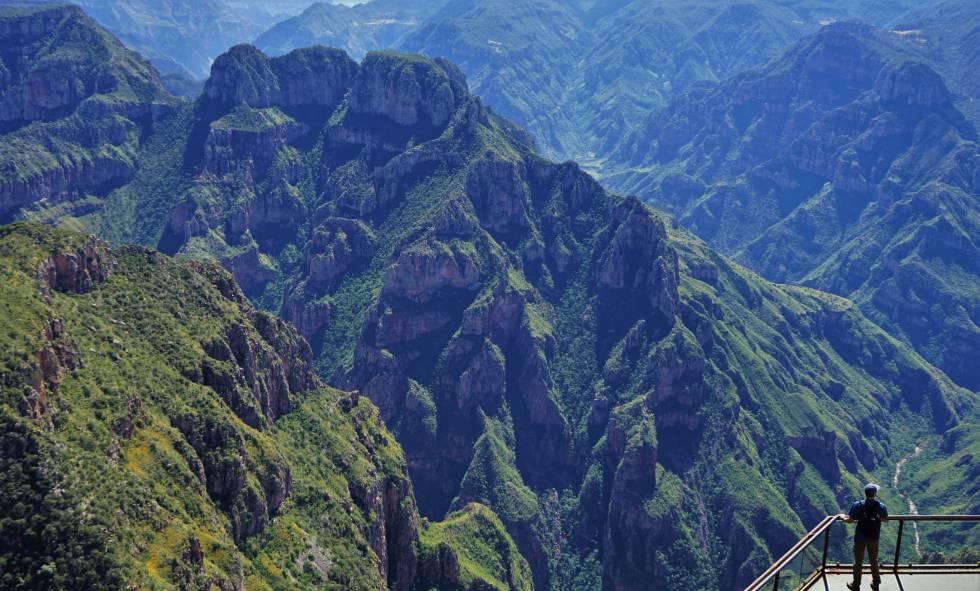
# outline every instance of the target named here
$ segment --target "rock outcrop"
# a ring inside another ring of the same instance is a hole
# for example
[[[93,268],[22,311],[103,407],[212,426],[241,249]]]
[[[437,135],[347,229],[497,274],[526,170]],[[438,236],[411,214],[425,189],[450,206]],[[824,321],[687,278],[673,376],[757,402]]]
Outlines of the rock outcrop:
[[[34,353],[34,366],[25,372],[25,383],[22,398],[17,407],[21,414],[39,421],[46,420],[50,409],[49,393],[57,393],[66,373],[84,366],[84,361],[76,341],[66,334],[63,320],[51,319],[44,327],[39,336],[40,347]]]
[[[940,75],[924,64],[906,61],[896,65],[884,68],[879,74],[875,84],[875,91],[884,103],[897,103],[917,107],[934,107],[949,106],[951,101],[951,95]]]
[[[69,293],[83,294],[91,292],[93,286],[107,280],[115,263],[108,253],[108,246],[91,235],[86,240],[75,248],[59,249],[54,251],[38,267],[37,276],[45,289]]]
[[[375,252],[377,238],[373,230],[362,221],[348,218],[328,218],[317,224],[312,240],[305,247],[305,271],[309,278],[309,283],[320,290],[336,284],[337,280],[354,267],[365,264]]]
[[[451,589],[463,591],[479,591],[491,588],[500,588],[512,591],[530,591],[532,587],[529,567],[505,532],[503,525],[487,507],[473,503],[449,515],[443,523],[432,524],[422,532],[419,570],[416,589]],[[480,547],[492,548],[496,551],[495,562],[491,566],[493,581],[487,581],[474,572],[474,566],[483,562],[479,556]]]
[[[386,277],[383,293],[408,300],[416,304],[426,304],[437,296],[443,296],[458,290],[472,290],[480,283],[480,271],[473,253],[466,252],[435,240],[419,243],[401,251],[393,267]]]
[[[211,68],[211,75],[205,86],[204,96],[212,109],[232,108],[243,105],[258,109],[276,106],[287,108],[311,107],[334,108],[351,87],[359,66],[342,51],[321,46],[295,50],[283,56],[270,58],[251,45],[237,45],[217,58]]]
[[[205,144],[202,167],[206,172],[220,177],[231,174],[239,175],[249,179],[260,179],[267,173],[282,149],[301,137],[308,131],[305,126],[277,110],[253,110],[243,107],[212,125]],[[281,172],[286,182],[295,184],[298,180],[296,171],[287,168]]]
[[[192,455],[188,460],[189,464],[199,468],[198,476],[211,499],[228,513],[232,526],[233,541],[238,544],[266,529],[270,520],[276,513],[291,491],[292,477],[284,457],[263,458],[256,466],[257,458],[248,452],[244,438],[231,426],[207,420],[201,421],[190,415],[174,417],[173,425],[183,436],[193,450]]]
[[[374,479],[367,488],[353,484],[349,487],[352,499],[364,514],[378,516],[367,525],[366,538],[376,557],[379,573],[392,591],[409,591],[417,579],[418,559],[416,547],[420,528],[419,517],[415,508],[411,484],[406,475],[402,474],[398,479]],[[369,448],[375,444],[364,433],[361,443]],[[374,428],[383,429],[383,423],[376,418]]]
[[[457,67],[444,60],[432,60],[378,52],[373,52],[365,58],[351,91],[350,109],[353,114],[364,116],[381,116],[396,124],[404,126],[422,126],[429,129],[442,129],[456,110],[468,96],[465,79]]]

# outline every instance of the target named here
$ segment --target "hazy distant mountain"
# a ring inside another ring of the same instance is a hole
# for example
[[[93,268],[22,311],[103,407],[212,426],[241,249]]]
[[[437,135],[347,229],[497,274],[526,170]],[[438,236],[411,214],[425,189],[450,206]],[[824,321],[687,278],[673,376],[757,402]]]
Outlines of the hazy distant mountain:
[[[496,111],[514,120],[528,130],[547,154],[567,154],[576,140],[569,137],[568,130],[575,126],[575,114],[568,96],[576,89],[578,65],[583,55],[592,44],[592,37],[575,10],[556,0],[453,0],[402,43],[406,50],[449,59],[460,66],[466,74],[474,91]]]
[[[964,112],[976,128],[980,131],[980,78],[977,74],[977,65],[980,61],[980,3],[969,0],[944,0],[939,2],[912,9],[890,23],[889,29],[918,49],[920,57],[941,74],[954,94],[954,99],[959,109]]]
[[[224,0],[227,5],[236,10],[256,15],[260,15],[264,14],[269,16],[286,17],[294,16],[301,13],[314,2],[311,0]],[[333,2],[343,4],[351,4],[350,0],[346,2]]]
[[[118,36],[127,46],[140,52],[164,73],[179,73],[192,78],[206,77],[212,59],[230,46],[250,39],[261,31],[263,25],[252,22],[244,15],[232,10],[220,0],[78,0],[78,4],[102,25]]]
[[[404,36],[418,27],[432,14],[436,12],[441,4],[440,0],[413,1],[409,0],[375,0],[351,6],[320,2],[312,4],[299,15],[285,20],[260,35],[255,41],[256,46],[273,55],[280,55],[293,49],[315,45],[324,45],[343,49],[356,58],[363,57],[369,50],[390,48],[396,46]]]
[[[666,1],[606,0],[450,0],[412,4],[375,0],[350,10],[325,4],[315,6],[257,38],[258,47],[275,54],[316,43],[338,46],[356,54],[397,44],[401,49],[450,59],[465,71],[473,88],[491,107],[530,130],[544,153],[561,158],[572,157],[598,167],[621,136],[652,111],[664,107],[670,98],[701,82],[715,83],[773,58],[797,40],[836,19],[858,17],[884,24],[918,3],[869,1],[677,0]]]
[[[817,286],[856,299],[871,316],[917,346],[921,353],[969,388],[980,389],[980,375],[972,362],[980,353],[980,209],[980,155],[976,131],[954,105],[954,98],[938,73],[917,60],[918,52],[893,32],[856,24],[830,25],[762,69],[739,75],[716,87],[682,95],[622,142],[614,159],[630,164],[606,179],[617,188],[638,194],[673,213],[696,233],[767,277]]]
[[[277,22],[301,13],[312,4],[312,0],[278,0],[269,2],[254,0],[77,0],[76,4],[119,38],[129,47],[139,52],[153,63],[173,84],[173,88],[181,93],[190,95],[194,89],[187,84],[207,77],[213,59],[231,46],[251,40]],[[57,0],[0,0],[0,5],[27,4],[58,4]]]

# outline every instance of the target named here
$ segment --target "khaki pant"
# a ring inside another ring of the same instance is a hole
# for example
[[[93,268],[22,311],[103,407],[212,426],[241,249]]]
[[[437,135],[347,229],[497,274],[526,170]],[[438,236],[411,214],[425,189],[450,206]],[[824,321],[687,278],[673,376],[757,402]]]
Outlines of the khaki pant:
[[[853,579],[856,585],[860,585],[862,574],[862,567],[864,559],[865,550],[867,550],[868,555],[871,566],[873,584],[881,583],[878,560],[878,556],[879,544],[878,540],[869,541],[855,541],[854,546]]]

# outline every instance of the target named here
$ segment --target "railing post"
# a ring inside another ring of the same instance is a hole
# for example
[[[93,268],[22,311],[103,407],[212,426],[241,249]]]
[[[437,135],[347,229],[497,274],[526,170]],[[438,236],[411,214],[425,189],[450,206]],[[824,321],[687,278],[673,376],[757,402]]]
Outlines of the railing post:
[[[831,529],[829,526],[824,533],[824,541],[822,554],[821,567],[821,573],[826,573],[826,564],[828,552],[829,534]]]
[[[776,576],[775,574],[774,580],[773,591],[778,591],[779,587],[780,574],[777,570]]]
[[[903,535],[904,525],[905,521],[900,519],[896,545],[895,555],[894,557],[893,570],[896,574],[898,571]]]

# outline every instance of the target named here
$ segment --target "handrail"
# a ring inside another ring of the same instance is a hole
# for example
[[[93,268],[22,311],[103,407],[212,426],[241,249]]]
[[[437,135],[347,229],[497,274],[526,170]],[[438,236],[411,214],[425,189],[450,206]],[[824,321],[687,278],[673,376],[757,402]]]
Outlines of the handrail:
[[[759,591],[766,585],[772,583],[777,586],[780,571],[808,547],[821,534],[829,535],[828,530],[837,521],[841,519],[839,515],[830,515],[825,518],[799,540],[781,557],[754,581],[746,587],[744,591]],[[896,554],[895,567],[897,567],[899,553],[901,546],[901,531],[906,521],[917,522],[980,522],[980,515],[895,515],[886,517],[886,521],[899,521],[899,535],[896,545]],[[826,550],[827,538],[824,542],[825,550],[819,572],[826,570]]]
[[[980,522],[980,515],[950,515],[946,516],[942,515],[890,515],[884,520],[889,521],[904,521],[927,522]]]
[[[894,557],[892,564],[893,571],[897,572],[899,568],[899,563],[901,555],[904,527],[906,521],[919,522],[964,522],[973,521],[980,522],[980,515],[952,515],[948,516],[926,515],[900,515],[895,517],[890,516],[886,519],[890,521],[899,521]]]
[[[744,591],[758,591],[764,585],[770,582],[784,567],[804,550],[811,542],[828,529],[839,519],[839,515],[826,516],[825,518],[802,538],[787,552],[752,583]]]

